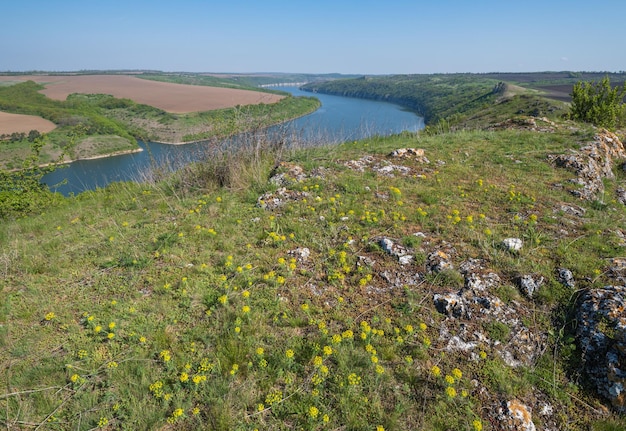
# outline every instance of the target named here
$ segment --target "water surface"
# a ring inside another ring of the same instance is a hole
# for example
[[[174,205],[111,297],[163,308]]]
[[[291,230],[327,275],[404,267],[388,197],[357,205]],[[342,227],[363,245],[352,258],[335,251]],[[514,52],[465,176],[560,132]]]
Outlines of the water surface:
[[[318,110],[310,114],[269,129],[267,133],[280,133],[287,141],[297,139],[299,143],[308,142],[313,144],[326,143],[337,143],[365,138],[377,135],[386,136],[406,131],[416,131],[424,127],[423,119],[414,113],[392,103],[305,92],[295,87],[276,87],[297,96],[314,96],[320,100],[321,106]],[[210,153],[215,144],[204,142],[181,145],[172,145],[149,142],[139,142],[142,152],[89,160],[83,160],[70,163],[65,167],[45,176],[43,180],[53,190],[66,195],[104,187],[112,182],[123,181],[141,181],[150,176],[154,167],[169,167],[200,159]],[[227,141],[225,145],[236,145],[237,137]]]

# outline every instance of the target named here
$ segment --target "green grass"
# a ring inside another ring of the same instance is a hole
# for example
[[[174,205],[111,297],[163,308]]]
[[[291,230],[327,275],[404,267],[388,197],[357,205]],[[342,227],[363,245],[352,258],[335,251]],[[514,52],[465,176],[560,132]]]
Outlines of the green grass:
[[[573,174],[550,166],[546,155],[574,149],[577,138],[566,127],[554,133],[466,131],[440,135],[406,134],[343,144],[335,147],[261,153],[257,158],[244,152],[194,165],[153,184],[120,183],[62,200],[41,214],[3,222],[0,228],[0,273],[2,281],[0,308],[0,423],[7,428],[72,429],[252,429],[459,430],[492,429],[488,416],[496,404],[511,397],[530,399],[539,390],[557,412],[556,425],[563,430],[618,429],[624,422],[618,416],[599,424],[593,408],[602,403],[569,372],[571,352],[560,356],[563,337],[552,337],[542,357],[533,366],[508,367],[490,345],[479,346],[474,360],[462,352],[445,352],[446,340],[439,337],[441,324],[456,328],[433,308],[432,293],[459,291],[464,280],[456,270],[426,277],[417,284],[391,287],[381,273],[424,272],[425,255],[439,244],[453,244],[455,265],[469,258],[480,258],[503,279],[495,292],[505,304],[522,303],[530,311],[524,322],[539,333],[557,333],[566,320],[572,293],[555,289],[555,268],[570,266],[581,288],[605,285],[606,259],[621,250],[606,240],[615,226],[623,225],[626,209],[609,200],[601,210],[551,185],[566,182]],[[289,189],[306,194],[272,212],[256,206],[259,194],[278,189],[266,180],[280,160],[301,164],[307,172],[323,167],[323,175],[292,184]],[[350,170],[342,162],[368,154],[383,160],[391,150],[403,147],[423,147],[432,164],[423,165],[410,160],[393,160],[412,169],[410,176],[387,177]],[[414,250],[417,263],[406,269],[375,245],[377,236],[388,236]],[[525,273],[541,274],[551,288],[535,301],[526,300],[513,286],[516,277]],[[565,235],[557,219],[561,202],[586,208],[586,216],[569,224]],[[468,325],[503,343],[510,337],[510,327],[497,321],[486,327]],[[502,250],[498,242],[511,235],[524,238],[526,246],[517,255]],[[307,246],[311,254],[303,261],[289,251]],[[376,261],[373,267],[361,262],[360,255]],[[426,240],[412,235],[423,231]],[[473,380],[488,393],[476,390]]]

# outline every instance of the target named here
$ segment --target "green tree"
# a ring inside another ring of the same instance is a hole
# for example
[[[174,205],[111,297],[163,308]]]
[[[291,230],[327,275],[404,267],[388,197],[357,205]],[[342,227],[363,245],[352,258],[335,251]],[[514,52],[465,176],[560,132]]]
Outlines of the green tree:
[[[570,113],[572,119],[589,123],[612,130],[614,130],[624,124],[626,119],[626,106],[624,103],[624,97],[626,94],[626,84],[621,88],[611,86],[608,76],[597,83],[579,81],[574,85],[572,95],[572,103]]]

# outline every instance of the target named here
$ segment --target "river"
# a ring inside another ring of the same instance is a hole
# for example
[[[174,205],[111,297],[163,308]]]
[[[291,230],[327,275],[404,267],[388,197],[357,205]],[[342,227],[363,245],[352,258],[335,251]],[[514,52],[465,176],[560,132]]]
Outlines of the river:
[[[296,96],[314,96],[320,100],[321,106],[317,111],[279,126],[271,127],[270,132],[281,133],[288,137],[296,137],[300,141],[315,143],[336,143],[367,138],[375,135],[386,136],[404,131],[417,131],[424,127],[422,118],[398,105],[384,102],[305,92],[295,87],[274,87],[289,92]],[[43,177],[43,182],[49,185],[52,190],[68,195],[103,187],[112,182],[123,181],[140,181],[149,177],[152,167],[170,165],[175,161],[184,163],[204,157],[209,149],[207,143],[194,143],[182,145],[172,145],[149,142],[138,142],[144,151],[136,153],[73,162]]]

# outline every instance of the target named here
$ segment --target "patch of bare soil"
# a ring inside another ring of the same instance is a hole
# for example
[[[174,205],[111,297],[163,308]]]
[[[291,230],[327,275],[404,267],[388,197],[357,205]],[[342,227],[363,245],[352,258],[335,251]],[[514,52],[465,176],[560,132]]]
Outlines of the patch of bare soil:
[[[27,133],[34,129],[42,133],[50,132],[57,126],[50,121],[38,116],[15,114],[3,112],[0,111],[0,134]]]
[[[26,81],[30,80],[43,84],[46,88],[41,92],[52,99],[65,100],[71,93],[96,94],[109,94],[119,98],[127,98],[139,103],[156,107],[172,113],[184,113],[206,111],[244,105],[264,103],[275,103],[283,97],[267,93],[245,90],[203,86],[196,86],[161,82],[146,80],[132,76],[120,75],[88,75],[66,76],[33,75],[31,76],[0,76],[0,81]]]

